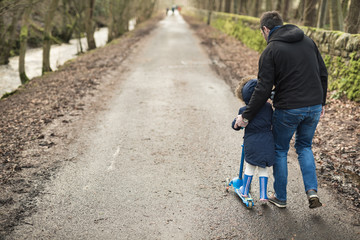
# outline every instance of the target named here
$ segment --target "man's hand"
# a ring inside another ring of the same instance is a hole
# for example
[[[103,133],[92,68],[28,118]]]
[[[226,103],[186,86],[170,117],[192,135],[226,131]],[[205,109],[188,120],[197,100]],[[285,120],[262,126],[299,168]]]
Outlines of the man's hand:
[[[236,121],[235,125],[240,126],[238,127],[243,127],[245,128],[248,124],[248,122],[245,122],[242,117],[242,115],[238,115]]]

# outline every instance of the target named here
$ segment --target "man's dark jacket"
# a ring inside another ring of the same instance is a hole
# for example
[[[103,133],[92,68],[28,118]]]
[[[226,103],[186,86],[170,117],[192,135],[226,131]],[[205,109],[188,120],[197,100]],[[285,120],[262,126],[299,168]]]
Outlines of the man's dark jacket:
[[[271,33],[268,39],[268,43],[259,60],[258,83],[246,110],[241,116],[251,121],[270,96],[273,86],[275,86],[275,94],[273,102],[274,107],[278,109],[293,109],[321,104],[325,105],[327,89],[327,82],[328,76],[326,67],[315,43],[308,37],[304,33],[301,29],[294,25],[287,24],[282,26]]]

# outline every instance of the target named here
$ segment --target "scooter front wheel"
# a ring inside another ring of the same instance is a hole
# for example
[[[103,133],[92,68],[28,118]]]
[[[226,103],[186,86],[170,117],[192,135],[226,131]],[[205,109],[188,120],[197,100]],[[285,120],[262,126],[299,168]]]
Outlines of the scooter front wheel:
[[[228,192],[229,192],[230,183],[230,179],[228,178],[226,178],[225,185],[225,191]]]

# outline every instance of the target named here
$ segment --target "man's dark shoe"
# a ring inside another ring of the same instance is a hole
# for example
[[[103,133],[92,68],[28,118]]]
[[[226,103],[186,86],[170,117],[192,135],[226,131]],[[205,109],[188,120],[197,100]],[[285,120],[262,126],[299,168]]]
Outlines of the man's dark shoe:
[[[321,207],[322,205],[322,203],[320,201],[316,191],[311,189],[307,192],[307,196],[309,201],[309,208],[314,208]]]
[[[280,208],[286,208],[286,201],[282,201],[276,198],[275,194],[272,194],[268,199],[269,202]]]

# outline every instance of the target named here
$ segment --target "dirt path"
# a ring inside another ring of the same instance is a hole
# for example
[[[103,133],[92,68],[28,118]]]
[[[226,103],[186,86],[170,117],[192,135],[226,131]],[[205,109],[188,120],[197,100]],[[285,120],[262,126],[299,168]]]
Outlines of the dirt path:
[[[47,127],[45,136],[67,133],[66,141],[47,156],[60,163],[61,167],[33,201],[36,205],[36,212],[24,218],[7,239],[237,239],[241,238],[248,239],[359,239],[360,226],[355,226],[351,214],[343,209],[324,188],[319,191],[325,206],[315,210],[308,209],[297,164],[293,155],[289,161],[289,192],[288,209],[281,210],[273,206],[260,207],[256,200],[254,210],[246,210],[234,194],[224,194],[224,179],[237,175],[239,162],[241,135],[230,128],[230,124],[240,105],[233,95],[229,87],[209,66],[211,62],[198,40],[180,16],[169,16],[158,24],[158,28],[146,38],[140,41],[132,56],[120,66],[109,71],[99,82],[108,83],[98,88],[103,91],[108,90],[107,95],[88,96],[82,100],[93,102],[87,109],[92,109],[92,114],[85,115],[61,130],[64,119],[54,121]],[[258,199],[258,183],[256,177],[252,187],[254,198]]]

